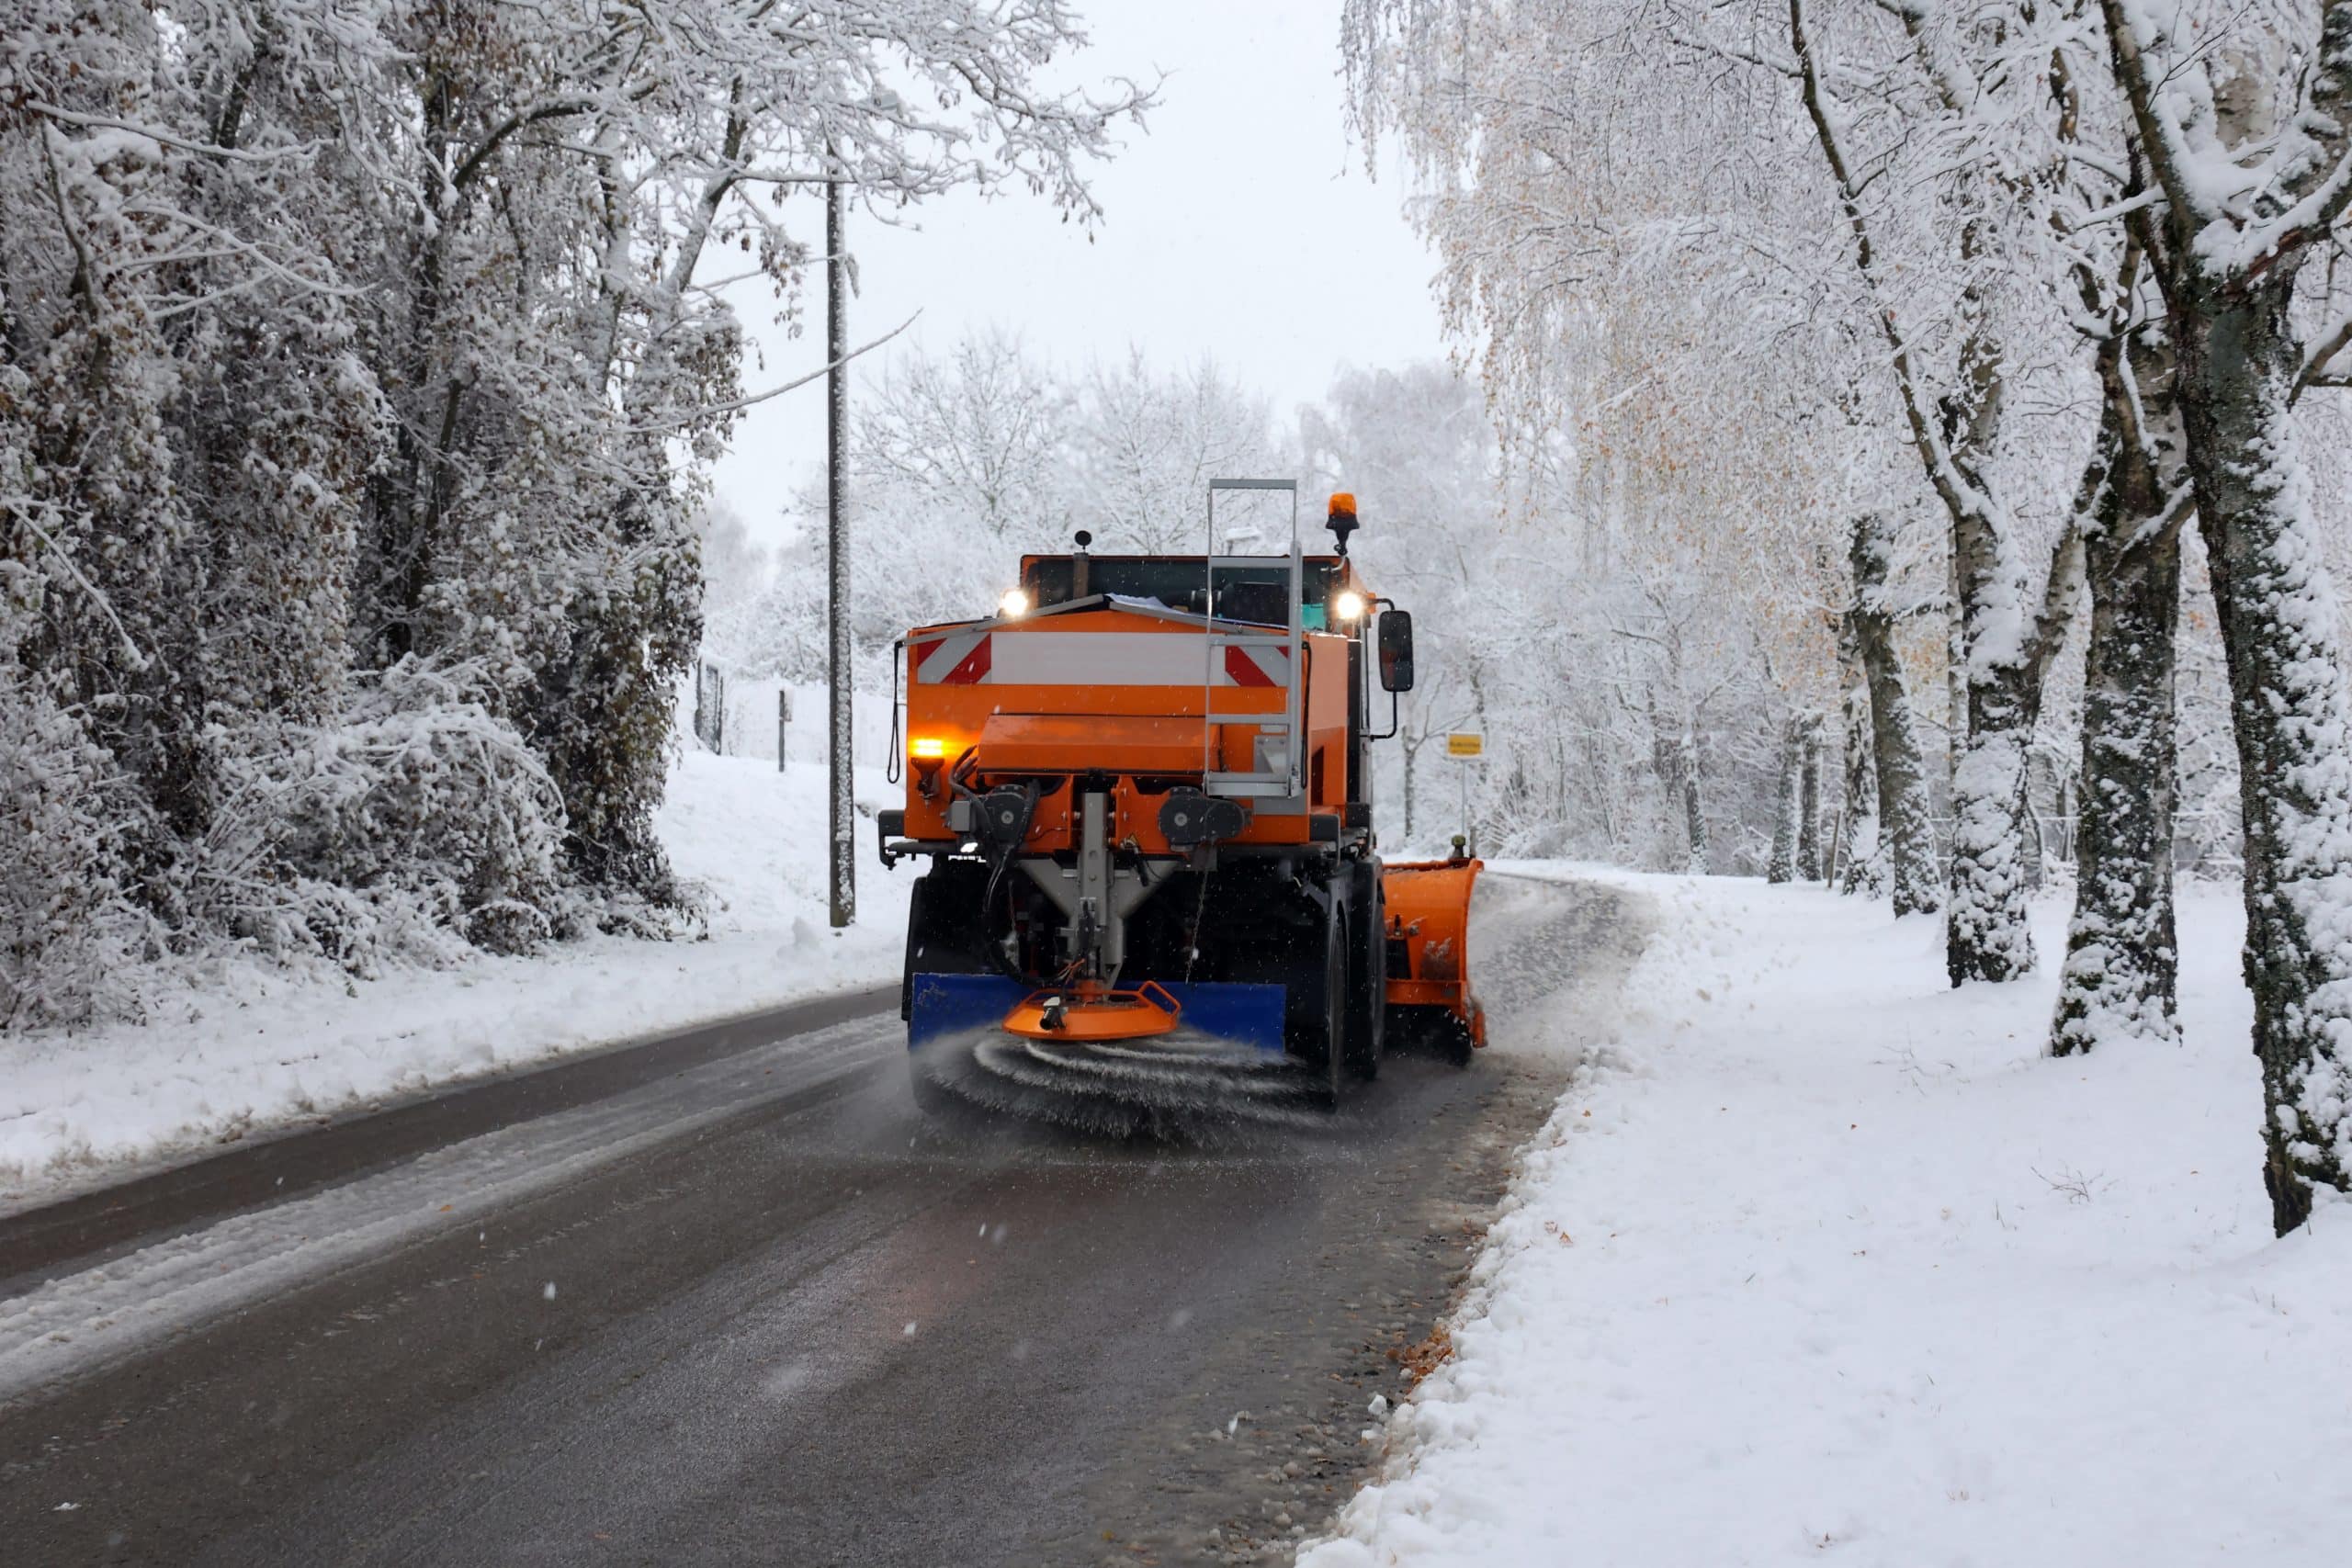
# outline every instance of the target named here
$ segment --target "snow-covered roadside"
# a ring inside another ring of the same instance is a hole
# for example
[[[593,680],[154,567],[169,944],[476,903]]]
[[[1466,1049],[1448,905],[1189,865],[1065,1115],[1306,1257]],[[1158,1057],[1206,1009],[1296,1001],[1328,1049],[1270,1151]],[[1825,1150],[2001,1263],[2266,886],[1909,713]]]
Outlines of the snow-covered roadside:
[[[400,971],[366,983],[246,964],[145,1025],[0,1039],[0,1209],[21,1207],[126,1170],[268,1128],[572,1052],[885,979],[899,971],[911,867],[886,873],[874,859],[871,818],[860,818],[859,922],[845,934],[827,928],[823,874],[826,810],[822,767],[799,761],[780,776],[772,763],[688,751],[673,771],[659,826],[679,874],[706,884],[713,897],[707,940],[662,942],[603,936],[557,946],[533,958],[481,957],[451,971]],[[862,803],[888,798],[879,771],[859,779]]]
[[[1660,931],[1629,981],[1624,1015],[1532,1146],[1453,1326],[1454,1356],[1391,1418],[1383,1476],[1343,1510],[1340,1535],[1302,1553],[1307,1568],[1435,1563],[1700,1565],[1842,1559],[1875,1564],[2339,1563],[2352,1532],[2352,1203],[2325,1205],[2304,1233],[2275,1242],[2259,1179],[2260,1091],[2249,1049],[2234,891],[2195,888],[2182,903],[2186,1043],[2178,1049],[2115,1043],[2078,1061],[2041,1057],[2065,910],[2053,899],[2036,908],[2044,974],[2018,987],[1944,990],[1938,927],[1815,890],[1593,873],[1638,886],[1660,906]]]

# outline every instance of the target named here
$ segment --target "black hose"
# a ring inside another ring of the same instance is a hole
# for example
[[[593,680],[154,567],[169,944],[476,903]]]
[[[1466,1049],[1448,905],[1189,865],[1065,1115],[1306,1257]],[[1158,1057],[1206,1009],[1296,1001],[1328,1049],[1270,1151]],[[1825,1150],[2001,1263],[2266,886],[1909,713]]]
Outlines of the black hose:
[[[1007,843],[996,856],[981,903],[982,944],[992,964],[1006,977],[1032,989],[1046,988],[1051,983],[1040,977],[1028,975],[1006,956],[1001,944],[992,936],[989,927],[996,895],[1006,871],[1020,847],[1016,840]],[[1008,934],[1014,929],[1009,917]]]
[[[1200,949],[1201,926],[1204,918],[1209,879],[1209,856],[1204,856],[1195,870],[1199,885],[1195,908],[1187,939],[1184,982],[1190,984]]]
[[[905,645],[903,637],[892,644],[892,689],[890,707],[890,732],[889,748],[886,762],[886,783],[898,784],[904,774],[900,741],[900,669]],[[784,761],[780,755],[779,763],[780,769]]]

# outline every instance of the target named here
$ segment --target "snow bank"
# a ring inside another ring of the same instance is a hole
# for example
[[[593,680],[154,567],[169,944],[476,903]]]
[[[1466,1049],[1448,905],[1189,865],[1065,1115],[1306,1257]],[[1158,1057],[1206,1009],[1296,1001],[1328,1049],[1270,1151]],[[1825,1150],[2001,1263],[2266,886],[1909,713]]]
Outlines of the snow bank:
[[[2342,1562],[2352,1526],[2352,1203],[2327,1204],[2303,1234],[2274,1242],[2259,1178],[2261,1100],[2238,964],[2235,892],[2191,890],[2181,908],[2185,1044],[2113,1046],[2064,1063],[2040,1055],[2056,979],[1947,991],[1938,925],[1815,891],[1718,880],[1630,878],[1659,901],[1661,931],[1634,973],[1614,1042],[1588,1055],[1482,1250],[1453,1336],[1457,1354],[1392,1418],[1384,1476],[1345,1508],[1340,1538],[1307,1549],[1307,1568],[1435,1563],[1715,1564],[1845,1560],[1892,1564]],[[2037,905],[2041,952],[2063,951],[2064,907]]]
[[[899,970],[911,866],[888,874],[874,860],[871,818],[860,818],[860,921],[845,934],[828,930],[824,889],[826,802],[822,767],[797,761],[783,776],[767,763],[688,751],[674,767],[658,825],[680,874],[705,884],[713,899],[707,940],[664,942],[606,936],[557,945],[531,958],[477,957],[449,971],[406,970],[361,983],[254,964],[238,966],[141,1025],[0,1039],[0,1206],[21,1207],[96,1178],[119,1179],[122,1162],[172,1157],[266,1127],[384,1100],[430,1086],[890,977]],[[860,802],[869,807],[892,794],[876,771],[860,775]]]

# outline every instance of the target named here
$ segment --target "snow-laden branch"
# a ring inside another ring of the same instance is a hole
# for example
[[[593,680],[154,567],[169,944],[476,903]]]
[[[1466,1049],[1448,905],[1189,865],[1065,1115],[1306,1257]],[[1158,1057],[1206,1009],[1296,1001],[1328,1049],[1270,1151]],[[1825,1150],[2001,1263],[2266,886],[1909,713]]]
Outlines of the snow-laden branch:
[[[1873,318],[1886,344],[1907,424],[1931,486],[1955,518],[1988,515],[1988,500],[1957,467],[1927,400],[1911,349],[1902,332],[1890,288],[1880,269],[1877,249],[1830,100],[1823,89],[1817,58],[1804,18],[1804,0],[1787,0],[1791,42],[1799,68],[1801,97],[1835,187],[1850,238],[1856,267],[1864,283]]]
[[[838,358],[782,384],[748,396],[684,411],[659,423],[636,423],[624,427],[634,434],[673,434],[676,430],[741,411],[805,387],[890,342],[909,329],[923,314],[920,308],[892,330],[852,349]]]
[[[2332,327],[2323,332],[2309,353],[2303,368],[2290,395],[2290,406],[2309,388],[2341,388],[2352,385],[2352,364],[2339,369],[2333,368],[2334,363],[2352,344],[2352,313],[2347,313]]]
[[[2163,191],[2155,189],[2147,189],[2086,213],[2066,222],[2067,231],[2078,232],[2096,227],[2122,221],[2133,214],[2157,205],[2166,199]]]
[[[2323,0],[2314,37],[2293,45],[2307,62],[2293,82],[2293,101],[2279,107],[2278,130],[2268,134],[2222,102],[2210,39],[2183,50],[2179,35],[2195,21],[2183,8],[2161,17],[2149,0],[2100,0],[2113,66],[2151,169],[2199,263],[2219,278],[2250,278],[2326,237],[2352,202],[2352,0]]]
[[[2160,188],[2176,209],[2203,222],[2214,215],[2213,195],[2195,177],[2203,168],[2183,126],[2159,96],[2169,76],[2163,60],[2149,57],[2161,30],[2136,0],[2099,0],[2107,25],[2116,75],[2135,122],[2143,155],[2147,158]]]
[[[152,124],[73,111],[50,103],[33,99],[23,106],[26,110],[55,123],[80,129],[120,132],[160,148],[169,148],[226,162],[263,164],[309,157],[317,152],[319,143],[310,142],[258,150],[234,148],[179,136]]]
[[[121,621],[107,595],[86,577],[65,548],[32,517],[29,507],[22,505],[10,508],[18,522],[33,534],[53,562],[96,607],[115,633],[131,670],[144,670],[150,663],[149,656],[138,645]]]

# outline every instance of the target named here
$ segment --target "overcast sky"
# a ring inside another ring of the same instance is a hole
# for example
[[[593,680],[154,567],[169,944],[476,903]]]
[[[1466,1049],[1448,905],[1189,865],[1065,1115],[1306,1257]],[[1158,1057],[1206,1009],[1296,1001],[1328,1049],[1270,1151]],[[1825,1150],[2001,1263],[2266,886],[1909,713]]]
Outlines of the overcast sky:
[[[1136,344],[1163,367],[1211,355],[1283,412],[1322,395],[1340,364],[1396,365],[1444,354],[1428,284],[1435,265],[1399,212],[1404,189],[1389,167],[1374,185],[1344,129],[1335,0],[1078,0],[1092,45],[1054,75],[1069,81],[1167,73],[1161,104],[1093,181],[1107,215],[1091,238],[1023,191],[984,201],[964,195],[917,210],[909,228],[853,220],[850,243],[862,269],[862,293],[852,301],[850,342],[862,343],[922,310],[912,331],[857,363],[852,387],[913,344],[943,350],[968,332],[995,324],[1017,332],[1044,358],[1069,367]],[[824,456],[821,382],[750,410],[716,472],[720,496],[769,537],[786,491]],[[806,302],[809,334],[787,341],[763,299],[739,298],[737,307],[762,343],[766,363],[745,373],[751,390],[821,365],[821,279]],[[821,240],[821,208],[812,200],[804,232]]]

